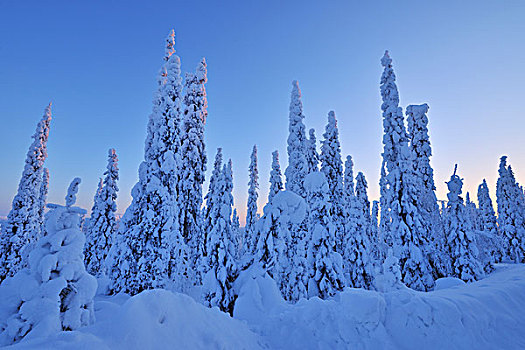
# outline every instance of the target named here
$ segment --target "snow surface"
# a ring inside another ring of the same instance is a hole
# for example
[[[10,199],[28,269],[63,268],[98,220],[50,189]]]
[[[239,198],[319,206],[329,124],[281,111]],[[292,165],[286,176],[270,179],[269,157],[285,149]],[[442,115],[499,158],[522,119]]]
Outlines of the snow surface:
[[[10,349],[155,349],[170,348],[193,349],[374,349],[525,349],[525,265],[498,265],[496,271],[484,280],[430,292],[418,292],[406,288],[386,293],[349,288],[332,299],[324,301],[318,298],[300,301],[294,305],[285,303],[271,278],[255,267],[244,272],[237,281],[239,296],[237,300],[233,319],[214,308],[209,310],[187,296],[163,290],[154,290],[143,292],[131,298],[123,294],[111,297],[98,296],[95,305],[97,324],[76,331],[55,333],[49,336],[22,341]]]

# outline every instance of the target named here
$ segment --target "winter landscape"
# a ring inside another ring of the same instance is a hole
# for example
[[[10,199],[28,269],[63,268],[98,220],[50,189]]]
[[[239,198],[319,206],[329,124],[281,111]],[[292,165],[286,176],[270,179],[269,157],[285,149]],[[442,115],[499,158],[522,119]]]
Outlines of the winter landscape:
[[[75,177],[52,188],[53,168],[46,167],[54,152],[47,146],[65,118],[54,114],[55,100],[37,111],[20,107],[36,126],[34,133],[24,129],[25,161],[16,159],[23,167],[13,197],[1,199],[10,205],[0,224],[0,346],[17,349],[525,349],[525,192],[514,169],[523,172],[523,160],[500,153],[499,159],[479,158],[483,171],[497,174],[494,185],[484,179],[473,185],[462,174],[462,163],[456,164],[457,154],[450,151],[445,184],[437,183],[433,164],[432,115],[430,103],[401,103],[403,74],[396,75],[396,51],[382,50],[369,65],[377,68],[376,89],[379,98],[372,123],[381,128],[379,167],[373,185],[365,172],[354,169],[354,153],[371,154],[364,146],[343,153],[343,139],[355,137],[341,131],[341,124],[350,121],[329,108],[323,117],[323,130],[305,127],[309,121],[299,80],[290,80],[286,99],[289,107],[280,114],[288,128],[263,135],[267,142],[285,146],[262,155],[257,143],[249,148],[248,167],[236,167],[225,147],[209,147],[207,121],[213,117],[208,78],[215,68],[203,57],[190,70],[178,46],[184,39],[176,27],[155,42],[159,64],[150,112],[144,117],[145,139],[129,141],[144,145],[128,201],[122,208],[120,183],[127,183],[119,161],[120,150],[109,146],[96,172],[99,179],[88,206],[79,200],[84,178]],[[234,189],[234,176],[243,171],[248,177],[241,190],[248,192],[240,201]],[[55,158],[68,168],[86,168],[85,163]],[[11,128],[8,116],[2,116],[4,127]],[[83,130],[71,130],[71,141]],[[260,159],[271,160],[263,168]],[[72,148],[91,147],[80,143]],[[445,190],[439,198],[438,185]]]

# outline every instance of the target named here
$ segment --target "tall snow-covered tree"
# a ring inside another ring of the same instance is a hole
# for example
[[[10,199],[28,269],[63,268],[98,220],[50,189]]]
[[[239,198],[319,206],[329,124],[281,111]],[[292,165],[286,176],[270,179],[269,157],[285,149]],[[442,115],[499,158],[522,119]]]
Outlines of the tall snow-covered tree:
[[[42,183],[40,189],[40,193],[39,210],[38,217],[41,222],[37,225],[40,227],[40,231],[37,235],[38,240],[44,233],[44,229],[45,209],[47,198],[49,187],[49,179],[50,177],[48,168],[43,168]]]
[[[243,236],[242,231],[240,226],[239,217],[237,213],[237,209],[233,208],[232,221],[232,231],[234,247],[235,255],[236,260],[239,260],[242,256],[242,248]]]
[[[277,150],[272,153],[272,162],[270,174],[270,187],[268,197],[268,203],[271,203],[276,194],[283,190],[282,175],[279,160],[279,154]]]
[[[178,257],[172,257],[174,248],[181,244],[178,213],[177,190],[178,173],[180,164],[177,150],[180,145],[179,135],[181,82],[180,75],[180,58],[174,54],[174,32],[169,35],[167,42],[165,61],[158,80],[159,84],[158,91],[153,103],[153,109],[148,125],[144,159],[139,168],[139,180],[132,190],[132,201],[119,224],[119,233],[122,237],[115,240],[123,245],[119,250],[121,254],[111,259],[112,269],[112,288],[114,292],[123,291],[133,295],[147,289],[163,288],[170,278],[170,272],[179,269],[172,266],[173,262],[182,263]]]
[[[285,171],[286,181],[285,188],[294,192],[305,198],[306,194],[304,189],[303,182],[305,177],[308,173],[308,162],[306,156],[306,139],[303,110],[301,99],[301,92],[297,81],[293,81],[292,85],[291,100],[289,110],[289,134],[287,142],[288,165]]]
[[[309,131],[309,137],[306,141],[306,155],[308,166],[308,173],[318,171],[319,169],[319,155],[317,151],[317,146],[315,133],[315,129],[311,128]]]
[[[471,201],[469,192],[466,193],[465,201],[465,205],[467,217],[471,222],[472,228],[475,230],[477,230],[479,226],[478,210],[475,203]]]
[[[325,176],[323,172],[316,172],[308,174],[304,181],[305,188],[307,192],[307,201],[309,206],[308,223],[309,246],[307,252],[307,260],[309,269],[308,296],[311,297],[317,296],[322,299],[325,299],[332,296],[337,292],[342,290],[345,286],[341,255],[335,251],[335,226],[332,220],[329,197],[330,189]]]
[[[426,219],[419,201],[419,193],[420,181],[414,173],[413,162],[413,156],[408,147],[408,136],[405,128],[402,110],[399,106],[399,96],[395,80],[395,76],[392,66],[392,61],[387,50],[381,61],[384,69],[381,79],[381,87],[384,135],[383,136],[383,160],[386,171],[382,174],[380,182],[381,188],[381,232],[386,245],[392,247],[393,253],[399,260],[403,282],[409,287],[419,290],[429,290],[434,285],[428,251],[429,239],[428,235],[430,223]]]
[[[499,229],[504,241],[505,247],[505,258],[517,263],[525,262],[525,211],[520,202],[522,193],[516,182],[514,175],[510,166],[507,166],[507,156],[502,156],[500,161],[499,170],[499,177],[497,183],[497,193],[498,221]]]
[[[233,285],[238,273],[236,264],[231,221],[231,217],[233,201],[232,191],[233,187],[232,168],[232,163],[230,159],[228,165],[224,165],[220,177],[216,182],[217,196],[216,205],[211,215],[211,229],[208,236],[207,247],[208,254],[207,258],[209,269],[204,279],[203,292],[203,298],[206,305],[210,307],[217,306],[224,312],[233,313],[233,306],[235,299]]]
[[[89,273],[97,277],[107,275],[106,270],[105,261],[111,247],[113,238],[117,228],[117,223],[115,215],[117,208],[116,202],[118,190],[117,182],[119,178],[118,159],[115,149],[109,149],[108,154],[108,161],[102,186],[99,193],[95,197],[95,201],[89,222],[89,225],[86,236],[85,257],[86,268]]]
[[[380,243],[379,230],[379,223],[378,219],[379,211],[379,201],[375,200],[372,202],[371,219],[371,234],[372,238],[376,243],[376,251],[377,255],[372,257],[379,262],[380,257],[381,259],[380,251],[381,247]]]
[[[74,206],[75,194],[68,195],[68,206],[52,204],[47,205],[51,209],[46,215],[46,234],[39,239],[34,250],[29,255],[29,268],[22,269],[14,277],[6,279],[0,286],[0,294],[6,298],[0,301],[2,312],[6,317],[0,320],[0,346],[16,343],[22,339],[41,336],[47,332],[72,331],[94,323],[93,299],[97,288],[97,280],[86,272],[83,261],[83,248],[85,239],[80,226],[85,210]],[[69,188],[76,192],[79,181],[75,180],[75,185]]]
[[[246,218],[243,243],[243,248],[245,252],[253,252],[257,244],[257,239],[255,231],[255,226],[257,219],[257,205],[259,182],[258,184],[259,177],[257,163],[257,148],[255,144],[250,157],[249,171],[248,194]]]
[[[338,253],[343,255],[345,243],[344,231],[345,221],[343,178],[343,168],[340,148],[339,135],[335,113],[331,110],[328,115],[328,120],[322,142],[320,158],[321,162],[321,172],[323,172],[327,180],[329,189],[330,213],[335,227],[335,248]]]
[[[344,176],[344,195],[345,201],[348,205],[350,202],[355,196],[354,178],[353,173],[353,160],[351,155],[347,155],[345,163]]]
[[[478,188],[477,199],[478,197],[478,234],[476,238],[479,254],[480,252],[480,260],[483,264],[485,272],[488,273],[492,272],[494,263],[501,261],[503,250],[503,241],[498,233],[497,221],[492,202],[489,194],[489,190],[485,178]]]
[[[452,276],[459,278],[466,282],[471,282],[483,277],[483,271],[479,262],[477,248],[474,241],[475,240],[473,228],[471,223],[467,216],[466,209],[460,196],[462,191],[463,181],[455,172],[447,183],[449,191],[447,195],[448,199],[444,226],[446,235],[448,252],[451,263],[451,268]]]
[[[12,203],[12,208],[8,215],[6,228],[0,243],[0,281],[4,280],[7,276],[12,276],[27,264],[29,250],[36,242],[41,231],[42,199],[41,189],[43,180],[44,162],[47,156],[47,143],[51,118],[51,103],[46,108],[43,116],[36,127],[36,131],[33,137],[33,141],[28,150],[24,167],[17,191]]]
[[[179,223],[181,235],[189,249],[186,259],[186,274],[189,284],[197,285],[201,283],[201,278],[196,267],[200,264],[199,260],[200,256],[198,252],[204,238],[201,213],[203,199],[202,188],[205,179],[206,163],[206,158],[204,136],[204,128],[207,116],[207,102],[205,86],[207,79],[206,61],[202,59],[198,65],[194,74],[186,74],[185,91],[183,102],[183,114],[181,130],[181,167],[179,172],[180,176],[178,183],[178,195]],[[180,259],[179,247],[175,247],[172,259]],[[176,262],[172,261],[172,266],[177,266]]]

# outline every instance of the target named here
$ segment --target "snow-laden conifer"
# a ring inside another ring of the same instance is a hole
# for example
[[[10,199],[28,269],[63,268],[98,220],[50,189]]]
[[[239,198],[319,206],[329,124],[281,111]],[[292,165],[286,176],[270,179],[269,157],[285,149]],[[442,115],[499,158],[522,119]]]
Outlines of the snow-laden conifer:
[[[477,248],[475,244],[475,234],[471,222],[467,216],[466,209],[460,196],[462,190],[463,180],[456,174],[456,169],[447,184],[449,192],[447,195],[448,201],[445,220],[444,224],[447,241],[447,246],[449,257],[451,264],[451,271],[452,277],[456,277],[461,279],[466,282],[474,281],[483,277],[483,271],[478,259],[478,255]]]
[[[307,261],[309,269],[308,296],[311,297],[317,296],[322,299],[332,296],[337,292],[342,290],[345,286],[341,255],[335,251],[335,226],[332,220],[329,196],[330,190],[326,178],[323,172],[309,173],[304,182],[307,193],[307,201],[309,206],[308,221],[308,231],[309,243],[307,253]]]
[[[466,192],[465,203],[465,205],[467,217],[471,222],[472,227],[474,230],[478,230],[479,228],[478,208],[477,208],[475,202],[471,201],[469,192]]]
[[[247,205],[246,220],[244,233],[243,248],[245,252],[252,252],[257,244],[257,239],[255,231],[255,227],[257,219],[257,205],[259,182],[258,184],[259,177],[257,163],[257,148],[255,144],[250,157],[249,171],[248,194]]]
[[[45,213],[45,208],[47,200],[47,197],[49,189],[49,179],[50,177],[48,168],[43,168],[42,183],[40,188],[39,209],[38,215],[39,221],[38,227],[40,227],[40,232],[36,235],[38,240],[44,233],[45,229],[44,225]]]
[[[494,263],[501,261],[503,250],[503,241],[498,233],[497,221],[492,202],[489,194],[489,190],[485,178],[478,188],[477,199],[478,197],[478,224],[476,240],[481,262],[482,262],[485,272],[488,273],[492,272]]]
[[[42,118],[37,125],[33,140],[27,153],[24,167],[17,191],[12,203],[12,208],[7,217],[6,228],[1,241],[0,253],[0,282],[7,277],[12,276],[23,267],[27,265],[29,250],[33,247],[41,232],[41,216],[42,212],[41,203],[42,196],[41,191],[43,176],[44,162],[47,156],[47,143],[51,118],[51,103],[46,108]]]
[[[83,248],[85,239],[80,227],[85,210],[74,206],[76,193],[80,180],[76,177],[66,198],[66,206],[49,204],[50,211],[46,215],[46,226],[45,235],[40,238],[35,248],[29,255],[29,268],[24,268],[13,277],[7,278],[0,286],[0,294],[4,297],[0,302],[3,317],[0,321],[0,345],[10,345],[24,339],[49,336],[51,332],[72,331],[94,323],[93,299],[97,288],[97,280],[86,272],[83,260]]]
[[[374,263],[379,263],[382,258],[381,252],[382,246],[382,242],[380,241],[379,230],[379,220],[378,216],[379,214],[379,201],[375,200],[372,202],[371,219],[371,232],[372,242],[374,242],[375,248],[375,256],[374,254],[370,257]]]
[[[197,285],[201,283],[201,277],[197,272],[200,258],[199,249],[204,238],[201,213],[203,197],[202,185],[205,179],[206,163],[206,158],[204,136],[204,128],[207,116],[207,102],[205,86],[207,79],[206,61],[202,59],[198,65],[194,74],[186,74],[181,131],[181,145],[180,150],[181,164],[179,173],[178,192],[179,225],[181,234],[188,248],[185,269],[189,284]],[[172,259],[180,259],[180,248],[175,246]],[[172,261],[172,266],[181,265]]]
[[[353,160],[351,154],[346,157],[344,172],[344,193],[345,203],[348,205],[355,195],[354,183],[353,168]]]
[[[117,224],[115,215],[117,208],[116,202],[118,190],[117,182],[119,178],[118,159],[115,149],[109,149],[108,154],[108,161],[102,186],[99,192],[95,197],[95,202],[92,210],[86,237],[85,256],[85,262],[87,271],[91,274],[97,277],[106,275],[106,270],[105,261],[111,247],[113,238],[117,228]]]
[[[242,256],[242,251],[243,233],[240,226],[239,217],[237,213],[237,209],[233,208],[232,221],[232,230],[233,240],[235,255],[236,260],[240,260]]]
[[[303,182],[305,177],[308,173],[308,164],[306,156],[306,139],[303,110],[301,99],[301,92],[297,81],[293,81],[292,85],[291,100],[289,110],[289,134],[287,142],[288,165],[285,171],[286,181],[285,188],[294,192],[305,198],[306,194],[304,189]]]
[[[306,155],[308,166],[308,173],[320,170],[319,169],[319,155],[317,151],[317,146],[315,133],[315,129],[311,128],[309,131],[309,137],[306,142]]]
[[[282,175],[279,160],[279,154],[277,150],[272,153],[272,162],[269,181],[270,183],[270,187],[268,197],[268,203],[271,203],[273,199],[276,194],[283,190]]]
[[[331,110],[328,115],[328,121],[322,141],[320,158],[321,162],[321,170],[324,174],[328,184],[329,190],[330,213],[335,227],[335,248],[338,253],[343,255],[345,243],[344,231],[345,221],[344,199],[343,180],[343,168],[340,148],[339,135],[335,113]]]
[[[148,124],[144,160],[139,167],[139,180],[132,190],[132,201],[120,222],[117,241],[124,245],[114,251],[121,251],[118,256],[113,255],[110,260],[111,268],[112,288],[114,292],[122,291],[134,294],[146,289],[161,288],[165,286],[173,271],[180,271],[179,267],[172,264],[182,264],[182,258],[173,255],[174,248],[181,245],[178,215],[177,191],[176,187],[180,162],[178,149],[180,145],[179,133],[181,91],[180,60],[174,53],[174,35],[172,31],[167,41],[165,62],[158,79],[159,85],[153,104],[153,110]]]
[[[207,258],[209,269],[204,278],[203,293],[204,304],[210,307],[216,306],[223,311],[232,314],[235,297],[233,288],[233,284],[238,274],[236,265],[233,238],[233,234],[231,224],[231,217],[233,201],[232,191],[233,187],[232,168],[231,159],[228,164],[223,166],[221,174],[216,183],[216,194],[217,198],[211,216],[211,229],[207,238]]]
[[[497,183],[497,195],[498,221],[499,229],[504,241],[505,259],[518,263],[525,262],[525,211],[521,204],[522,192],[517,184],[511,167],[506,164],[507,156],[502,156],[500,161],[499,172],[499,177]]]

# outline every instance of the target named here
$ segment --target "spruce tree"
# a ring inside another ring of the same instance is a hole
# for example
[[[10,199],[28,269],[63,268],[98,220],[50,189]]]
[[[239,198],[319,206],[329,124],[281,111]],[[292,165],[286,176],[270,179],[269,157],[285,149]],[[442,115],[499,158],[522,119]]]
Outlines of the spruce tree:
[[[242,246],[243,238],[241,228],[240,229],[239,217],[237,213],[237,209],[233,208],[232,221],[232,230],[233,240],[235,255],[236,260],[240,260],[242,256]]]
[[[353,156],[349,155],[346,157],[344,175],[344,194],[345,202],[348,204],[355,196],[354,182],[353,171],[353,162],[352,157]]]
[[[255,226],[257,219],[257,208],[258,190],[259,186],[258,181],[259,179],[257,163],[257,148],[255,144],[250,157],[249,172],[248,193],[247,208],[244,240],[243,241],[243,247],[245,252],[253,252],[257,243],[257,239],[255,231]]]
[[[309,174],[304,181],[309,209],[308,220],[308,230],[309,242],[307,254],[307,260],[309,269],[308,296],[311,297],[317,296],[322,299],[325,299],[332,296],[337,292],[342,290],[345,286],[341,255],[335,251],[335,226],[333,222],[331,214],[330,191],[328,183],[323,172],[315,172]]]
[[[51,103],[46,108],[43,116],[36,128],[36,132],[33,136],[33,141],[28,150],[24,167],[17,191],[12,203],[12,208],[7,217],[6,228],[1,241],[0,253],[0,282],[7,277],[12,276],[22,268],[26,266],[29,252],[36,242],[41,232],[42,214],[42,190],[44,162],[47,156],[47,143],[51,118]]]
[[[317,151],[316,138],[315,133],[315,129],[311,128],[309,131],[309,137],[306,141],[306,155],[308,166],[308,173],[319,171],[319,155]]]
[[[308,172],[308,164],[306,156],[306,140],[303,110],[301,99],[301,92],[297,81],[293,81],[292,85],[291,100],[289,110],[289,134],[287,142],[288,165],[285,171],[286,181],[285,188],[305,198],[306,196],[303,184],[304,179]]]
[[[489,194],[489,190],[485,178],[478,188],[478,195],[477,193],[478,203],[479,233],[477,237],[478,248],[480,255],[480,259],[483,264],[485,272],[488,273],[492,272],[494,263],[500,262],[502,257],[503,249],[503,243],[498,233],[497,221],[492,202]]]
[[[473,201],[471,201],[469,192],[466,193],[465,201],[465,205],[467,216],[467,217],[471,222],[472,228],[475,230],[479,230],[479,224],[478,211],[476,205]]]
[[[500,161],[499,172],[499,177],[497,183],[497,193],[498,221],[499,229],[504,241],[505,258],[516,263],[521,263],[525,261],[525,213],[521,204],[522,192],[517,184],[511,167],[506,164],[507,156],[502,156]]]
[[[467,216],[466,209],[460,196],[462,190],[463,180],[456,174],[456,169],[447,184],[449,191],[447,195],[448,199],[448,203],[446,211],[445,230],[448,252],[451,264],[451,269],[452,277],[456,277],[461,279],[466,282],[474,281],[483,277],[483,271],[479,263],[473,228],[471,222]]]
[[[335,226],[335,248],[338,253],[343,255],[345,243],[344,231],[345,221],[343,178],[343,170],[340,147],[339,136],[335,114],[333,111],[329,111],[328,121],[322,142],[320,158],[321,162],[321,172],[323,172],[327,180],[329,189],[330,213]]]
[[[279,158],[279,154],[277,150],[272,153],[272,162],[269,181],[270,183],[270,187],[268,197],[268,203],[271,203],[276,194],[283,190],[282,175],[280,167]]]
[[[45,230],[44,226],[45,216],[45,210],[48,192],[49,190],[49,179],[50,177],[48,168],[43,168],[42,183],[40,189],[40,196],[38,217],[40,222],[39,222],[38,226],[40,230],[37,235],[37,240],[43,235]]]
[[[159,86],[153,104],[153,109],[148,125],[144,159],[139,168],[139,180],[132,190],[132,202],[126,211],[120,222],[118,235],[123,236],[115,240],[124,246],[115,250],[121,254],[111,259],[112,291],[116,292],[120,291],[135,294],[147,289],[165,287],[171,272],[180,270],[170,265],[174,262],[179,264],[181,259],[173,255],[174,248],[180,246],[181,242],[179,226],[177,194],[176,186],[179,178],[180,160],[178,156],[180,143],[179,135],[181,82],[180,75],[180,58],[174,54],[174,35],[172,31],[167,41],[165,61],[158,80]]]
[[[116,202],[118,190],[117,182],[119,178],[118,160],[117,155],[114,149],[109,149],[108,154],[108,162],[104,176],[103,185],[100,189],[99,193],[95,197],[95,202],[92,210],[86,237],[85,256],[85,263],[87,271],[94,276],[98,277],[107,275],[105,261],[108,255],[117,228],[117,224],[115,215],[117,208]]]
[[[235,255],[231,222],[231,217],[233,201],[232,191],[233,187],[232,168],[232,164],[230,159],[228,165],[224,165],[219,179],[217,179],[216,205],[211,214],[211,229],[207,238],[207,250],[208,254],[207,258],[209,269],[204,279],[203,294],[203,298],[206,305],[210,307],[216,306],[224,312],[233,313],[233,306],[235,299],[233,285],[238,273],[235,259]]]
[[[202,282],[198,270],[200,256],[198,252],[204,238],[201,213],[203,199],[202,188],[205,179],[206,163],[206,158],[204,136],[204,128],[207,116],[207,102],[205,86],[207,79],[206,61],[202,59],[198,65],[195,74],[186,74],[185,91],[183,102],[183,114],[181,132],[181,145],[180,149],[181,159],[180,177],[177,188],[178,195],[179,223],[181,235],[188,248],[188,254],[185,258],[185,272],[189,285],[197,285]],[[172,259],[172,268],[177,269],[178,263],[173,259],[180,259],[180,247],[175,247]]]

